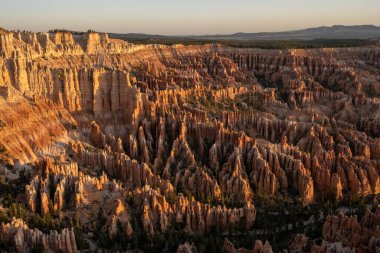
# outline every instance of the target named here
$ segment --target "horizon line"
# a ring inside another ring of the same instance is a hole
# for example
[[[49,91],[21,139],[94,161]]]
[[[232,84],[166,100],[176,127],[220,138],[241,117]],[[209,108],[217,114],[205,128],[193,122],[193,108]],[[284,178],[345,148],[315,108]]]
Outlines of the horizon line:
[[[116,34],[133,34],[140,35],[163,36],[182,37],[201,36],[219,36],[232,35],[241,33],[248,34],[273,33],[277,33],[292,32],[300,31],[308,29],[324,28],[343,27],[360,27],[369,26],[380,28],[380,24],[361,24],[349,25],[339,24],[329,25],[330,26],[325,25],[309,27],[297,28],[285,30],[277,31],[252,31],[250,32],[240,31],[228,33],[214,33],[192,34],[176,34],[154,33],[132,32],[109,32],[99,31],[90,28],[85,31],[75,30],[63,28],[53,28],[46,31],[34,31],[30,30],[12,29],[8,29],[1,26],[0,27],[1,28],[7,31],[16,32],[14,31],[39,33],[40,32],[49,32],[53,30],[64,30],[68,32],[72,32],[85,33],[90,30],[91,30],[97,33]]]

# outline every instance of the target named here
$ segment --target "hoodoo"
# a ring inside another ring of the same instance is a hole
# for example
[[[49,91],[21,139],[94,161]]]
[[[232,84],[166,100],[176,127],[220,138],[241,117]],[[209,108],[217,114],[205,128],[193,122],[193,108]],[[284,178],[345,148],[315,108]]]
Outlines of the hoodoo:
[[[380,248],[378,195],[380,191],[380,103],[378,96],[380,87],[379,48],[374,46],[347,48],[269,50],[231,47],[218,44],[194,45],[137,45],[94,32],[80,34],[68,32],[32,33],[0,30],[0,191],[0,247],[6,251],[29,252],[40,249],[46,252],[75,252],[99,249],[115,251],[136,250],[162,252],[205,252],[203,246],[211,250],[231,252],[378,252]]]

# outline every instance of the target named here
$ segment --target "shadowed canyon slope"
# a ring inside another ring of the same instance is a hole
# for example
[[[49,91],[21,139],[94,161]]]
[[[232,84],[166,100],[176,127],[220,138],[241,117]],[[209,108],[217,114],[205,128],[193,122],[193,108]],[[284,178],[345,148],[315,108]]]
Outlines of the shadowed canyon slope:
[[[2,195],[0,242],[12,251],[27,252],[34,247],[48,251],[76,252],[85,249],[106,248],[115,250],[128,249],[187,252],[203,252],[200,241],[208,248],[230,252],[252,252],[236,245],[253,248],[253,252],[272,252],[272,248],[292,252],[361,252],[365,249],[380,250],[377,196],[380,192],[380,52],[378,47],[301,50],[269,50],[232,48],[220,45],[189,46],[135,45],[97,33],[72,34],[68,32],[46,33],[24,33],[1,31],[0,39],[0,171],[14,199],[6,202],[8,194]],[[350,204],[365,200],[370,210],[362,217],[355,217]],[[293,215],[297,208],[308,210],[310,216],[293,224],[284,218]],[[281,232],[293,237],[284,243],[272,236]],[[268,232],[271,222],[282,217],[284,221]],[[332,205],[342,202],[340,213],[332,214]],[[301,222],[305,227],[304,234],[298,234]],[[323,203],[330,203],[328,217]],[[276,210],[267,211],[266,207],[274,205]],[[306,228],[320,232],[312,235]],[[244,244],[244,238],[252,238],[250,242]]]

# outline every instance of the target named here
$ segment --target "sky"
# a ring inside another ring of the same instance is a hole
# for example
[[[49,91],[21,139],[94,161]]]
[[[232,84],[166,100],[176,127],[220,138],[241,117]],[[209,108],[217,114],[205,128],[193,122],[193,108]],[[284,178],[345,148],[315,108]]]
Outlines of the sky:
[[[293,30],[312,27],[338,25],[354,25],[371,24],[380,26],[380,0],[0,0],[0,27],[12,30],[46,31],[56,28],[64,28],[69,30],[84,31],[90,29],[102,32],[127,33],[139,33],[173,35],[228,34],[238,32],[268,32]]]

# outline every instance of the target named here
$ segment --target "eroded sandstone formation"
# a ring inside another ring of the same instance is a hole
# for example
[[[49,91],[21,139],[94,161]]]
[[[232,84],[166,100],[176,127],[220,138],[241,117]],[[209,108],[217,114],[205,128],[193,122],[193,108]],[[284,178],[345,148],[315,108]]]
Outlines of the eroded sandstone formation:
[[[380,241],[380,232],[379,228],[380,222],[380,207],[377,207],[376,211],[374,212],[367,211],[365,215],[359,221],[357,217],[352,216],[348,216],[342,213],[332,216],[327,217],[323,227],[323,240],[320,246],[316,245],[312,247],[312,252],[332,252],[330,251],[339,252],[376,252],[380,250],[379,239]]]
[[[272,248],[268,241],[266,241],[263,245],[263,242],[259,240],[256,240],[254,244],[254,246],[252,250],[250,250],[243,248],[235,249],[234,245],[227,239],[225,239],[223,247],[224,251],[228,253],[273,253]]]
[[[10,223],[5,224],[1,224],[0,229],[0,241],[3,243],[9,243],[14,247],[16,251],[21,253],[28,252],[32,248],[42,246],[45,252],[63,252],[74,253],[78,252],[75,239],[74,232],[72,229],[64,229],[59,233],[56,231],[52,231],[48,234],[45,234],[37,229],[31,229],[27,226],[23,220],[18,219],[14,218]],[[2,250],[8,250],[3,248]]]
[[[375,47],[350,49],[276,50],[242,49],[218,45],[189,46],[135,45],[97,33],[73,34],[69,32],[43,33],[11,32],[0,30],[0,158],[6,163],[30,168],[31,177],[20,197],[30,213],[43,215],[55,213],[60,219],[75,217],[80,212],[79,222],[89,231],[99,230],[114,239],[123,236],[129,240],[142,234],[150,240],[176,229],[190,236],[250,230],[254,227],[257,211],[254,201],[259,197],[288,198],[305,206],[327,200],[338,201],[348,198],[354,199],[380,193],[380,102],[376,94],[368,94],[369,86],[379,90],[379,49]],[[378,234],[368,213],[361,223],[343,215],[327,217],[325,224],[322,244],[313,248],[316,252],[347,251],[364,247],[376,249]],[[305,236],[299,235],[290,243],[289,252],[302,252],[307,246]],[[273,252],[269,242],[255,241],[252,252]],[[178,252],[192,252],[195,248],[190,243],[179,246]],[[245,252],[243,248],[237,250],[226,240],[224,248],[230,252]],[[22,250],[36,245],[26,239]],[[13,231],[7,238],[12,242]]]

